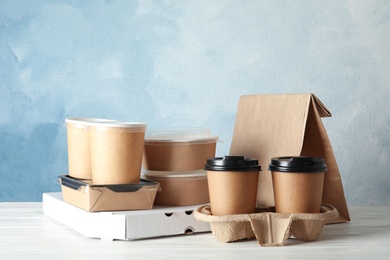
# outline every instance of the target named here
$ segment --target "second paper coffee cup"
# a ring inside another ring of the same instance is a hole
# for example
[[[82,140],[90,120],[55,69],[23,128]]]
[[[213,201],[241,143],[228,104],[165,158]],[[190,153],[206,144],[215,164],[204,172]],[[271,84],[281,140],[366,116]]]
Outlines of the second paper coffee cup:
[[[256,210],[256,204],[258,181],[259,172],[261,168],[256,159],[249,158],[242,156],[226,156],[222,157],[210,158],[205,166],[207,173],[210,201],[211,211],[213,215],[222,215],[245,214],[254,213]]]
[[[277,213],[320,213],[323,189],[324,177],[327,167],[323,158],[299,156],[289,156],[285,157],[278,157],[272,158],[268,168],[272,173],[275,204],[275,209]]]
[[[146,125],[145,123],[131,122],[110,122],[106,123],[88,123],[88,129],[90,146],[91,160],[92,178],[94,184],[121,184],[136,183],[140,181],[140,177]]]

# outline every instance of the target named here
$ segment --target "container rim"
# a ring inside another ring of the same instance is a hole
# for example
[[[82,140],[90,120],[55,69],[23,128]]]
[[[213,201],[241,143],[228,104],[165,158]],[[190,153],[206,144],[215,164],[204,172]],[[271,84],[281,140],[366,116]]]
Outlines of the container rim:
[[[162,145],[177,144],[184,143],[182,144],[189,143],[211,143],[216,142],[219,140],[218,136],[213,136],[209,137],[196,138],[178,139],[166,139],[162,140],[156,139],[145,138],[145,144],[152,145]]]
[[[145,176],[145,177],[160,178],[168,178],[166,179],[173,178],[198,177],[207,177],[207,174],[205,170],[185,171],[176,171],[178,172],[172,171],[150,171],[146,170],[141,174]]]
[[[113,121],[109,121],[107,122],[89,122],[88,121],[87,126],[91,127],[110,128],[114,127],[117,128],[146,128],[147,124],[143,122],[129,122]]]
[[[211,130],[207,128],[195,127],[178,127],[174,128],[170,128],[152,129],[147,131],[145,135],[146,140],[163,142],[163,141],[167,142],[182,141],[189,141],[213,139],[217,138],[217,136],[211,134]]]
[[[104,123],[107,122],[116,122],[115,120],[99,118],[83,118],[79,117],[81,118],[66,118],[65,121],[67,123],[79,124],[86,125],[87,123],[96,122]]]

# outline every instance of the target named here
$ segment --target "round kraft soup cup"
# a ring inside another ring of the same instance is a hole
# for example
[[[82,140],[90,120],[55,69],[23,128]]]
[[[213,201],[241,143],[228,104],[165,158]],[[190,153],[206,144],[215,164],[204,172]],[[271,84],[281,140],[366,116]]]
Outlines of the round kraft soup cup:
[[[285,157],[276,157],[271,159],[271,163],[269,165],[269,169],[272,173],[272,177],[275,203],[275,209],[277,213],[320,213],[325,172],[327,171],[327,166],[323,158],[300,156],[287,156]]]
[[[72,177],[82,179],[92,179],[91,167],[90,158],[90,150],[88,132],[87,124],[90,122],[114,122],[113,120],[94,118],[67,118],[65,119],[67,130],[68,159],[69,175]]]
[[[183,172],[175,172],[153,171],[148,171],[144,172],[145,179],[146,178],[160,183],[161,190],[157,192],[154,204],[162,206],[187,206],[191,205],[204,204],[209,202],[209,196],[207,180],[207,176],[205,171],[199,170],[201,171]]]
[[[213,215],[222,215],[245,214],[255,213],[256,209],[256,205],[258,182],[259,172],[261,168],[256,159],[248,158],[241,156],[225,156],[208,159],[204,169],[208,171],[207,172],[211,211]]]
[[[145,142],[145,146],[143,164],[143,169],[154,171],[191,171],[203,169],[206,160],[215,156],[217,137],[211,135],[209,129],[195,128],[179,128],[175,129],[166,129],[154,131],[150,131],[146,133]]]
[[[109,122],[105,123],[88,123],[88,130],[90,145],[91,158],[92,180],[94,184],[120,184],[137,183],[140,181],[140,177],[146,125],[145,123],[131,122]]]

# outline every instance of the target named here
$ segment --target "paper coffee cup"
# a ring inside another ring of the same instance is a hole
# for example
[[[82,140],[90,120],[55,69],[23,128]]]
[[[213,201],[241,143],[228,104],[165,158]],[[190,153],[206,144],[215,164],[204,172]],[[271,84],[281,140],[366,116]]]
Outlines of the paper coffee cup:
[[[90,152],[88,132],[87,125],[90,122],[113,122],[113,120],[102,119],[94,118],[69,118],[65,119],[67,130],[68,156],[68,160],[69,174],[71,177],[83,179],[90,179],[92,178],[90,158]]]
[[[174,128],[170,129],[164,129],[147,132],[145,138],[145,147],[143,163],[143,168],[147,170],[156,171],[191,171],[203,169],[206,160],[215,156],[216,144],[218,137],[211,134],[209,129],[197,128]]]
[[[121,184],[136,183],[140,181],[140,175],[144,145],[144,139],[146,124],[135,122],[112,122],[108,123],[88,123],[88,129],[90,146],[92,178],[94,184]]]
[[[226,156],[208,159],[204,169],[208,172],[207,173],[210,201],[211,211],[213,215],[222,215],[245,214],[255,213],[256,209],[256,204],[258,181],[259,172],[261,168],[258,164],[258,160],[241,156]]]
[[[324,175],[327,170],[327,166],[322,158],[300,156],[292,157],[276,157],[271,159],[271,163],[269,165],[269,170],[272,171],[272,175],[275,203],[275,209],[277,213],[320,213],[324,180]]]

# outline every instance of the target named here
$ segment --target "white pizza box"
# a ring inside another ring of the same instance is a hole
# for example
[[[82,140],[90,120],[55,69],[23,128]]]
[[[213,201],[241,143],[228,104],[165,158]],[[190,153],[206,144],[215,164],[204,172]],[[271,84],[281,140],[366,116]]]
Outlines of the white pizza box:
[[[94,238],[99,238],[105,240],[130,240],[157,237],[205,232],[211,231],[209,223],[197,221],[193,216],[195,211],[200,205],[172,207],[155,206],[151,209],[145,210],[93,212],[86,211],[64,201],[61,192],[55,193],[43,193],[43,211],[46,216],[50,217],[67,226],[87,237]]]

